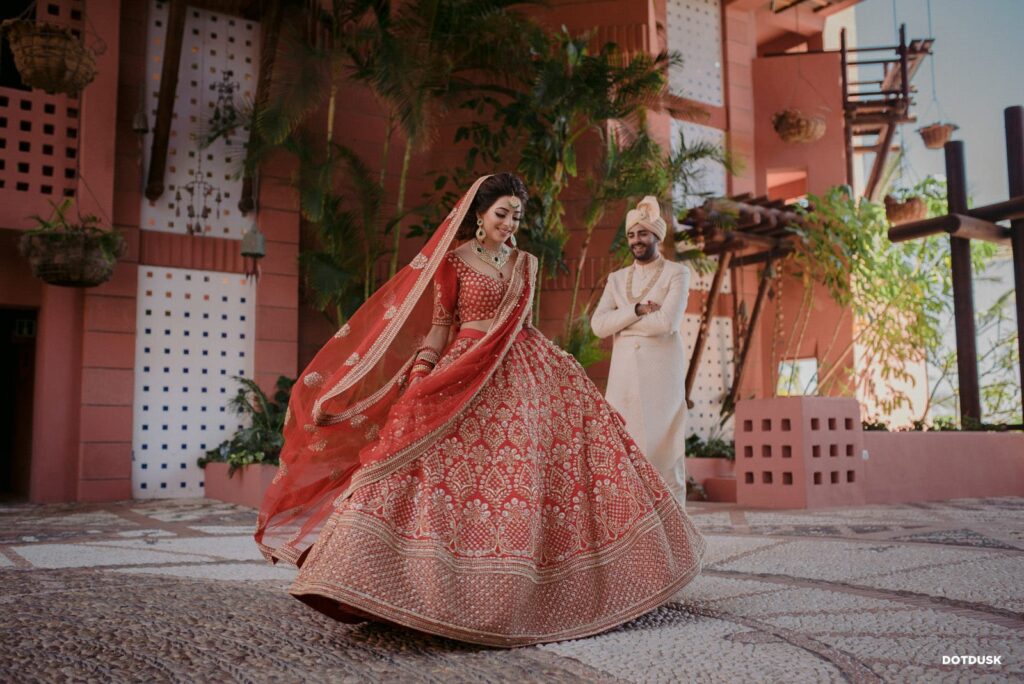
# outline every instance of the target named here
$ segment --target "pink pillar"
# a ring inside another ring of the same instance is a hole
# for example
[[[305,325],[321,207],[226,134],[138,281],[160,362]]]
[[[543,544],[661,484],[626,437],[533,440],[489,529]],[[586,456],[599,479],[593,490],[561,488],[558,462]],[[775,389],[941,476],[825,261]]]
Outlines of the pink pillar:
[[[83,311],[84,294],[80,290],[46,285],[42,290],[42,303],[38,319],[32,458],[30,478],[30,500],[35,503],[73,501],[76,495],[80,397]]]

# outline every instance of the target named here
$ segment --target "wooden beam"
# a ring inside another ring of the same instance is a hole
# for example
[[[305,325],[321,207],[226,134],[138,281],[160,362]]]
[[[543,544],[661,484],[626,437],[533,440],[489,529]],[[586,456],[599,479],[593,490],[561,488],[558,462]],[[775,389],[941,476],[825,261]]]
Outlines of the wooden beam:
[[[763,252],[734,257],[731,263],[733,269],[751,265],[759,265],[783,258],[793,252],[794,248],[790,245],[783,243],[780,247],[773,251]]]
[[[256,122],[260,112],[267,103],[280,32],[281,16],[281,0],[271,0],[270,6],[263,22],[263,42],[260,49],[259,69],[253,119],[250,125],[246,162],[241,196],[238,203],[239,211],[244,215],[256,208],[256,202],[253,196],[254,190],[254,176],[258,173],[258,169],[249,169],[251,158],[259,141]]]
[[[865,189],[865,197],[873,201],[877,201],[876,195],[880,185],[881,176],[885,162],[888,156],[888,151],[891,146],[896,127],[896,123],[890,123],[886,128],[882,138],[880,149],[874,158],[868,182]]]
[[[153,136],[145,195],[150,200],[156,200],[163,194],[165,171],[174,104],[187,10],[185,0],[170,0],[164,47],[162,68],[156,119],[153,131]]]
[[[1004,109],[1004,119],[1007,153],[1007,162],[1009,195],[1024,200],[1024,107],[1015,106]],[[1022,418],[1024,418],[1024,218],[1018,218],[1010,223],[1015,292],[1016,314],[1018,337],[1020,387],[1022,399]]]
[[[728,251],[720,254],[718,266],[713,279],[692,352],[685,381],[685,394],[688,407],[692,409],[694,404],[690,396],[702,355],[705,342],[707,338],[708,329],[722,281],[732,257],[732,253]]]
[[[1005,201],[974,208],[967,211],[966,215],[985,220],[994,222],[1004,220],[1009,220],[1013,221],[1024,219],[1024,195],[1019,195]]]
[[[731,409],[735,404],[747,358],[751,349],[753,337],[756,330],[771,279],[774,274],[774,261],[777,255],[768,252],[766,266],[762,272],[754,305],[742,342],[741,350],[737,361],[732,385],[723,404],[723,409]]]
[[[981,418],[980,393],[978,371],[976,329],[974,317],[973,290],[971,264],[970,241],[950,238],[957,360],[961,419],[964,423],[968,418],[979,423]],[[945,144],[945,158],[948,206],[951,213],[965,213],[967,209],[967,185],[963,141],[950,141]]]
[[[956,222],[956,227],[949,233],[953,237],[978,240],[1000,244],[1010,244],[1010,229],[991,222],[965,215],[957,214],[950,215]]]
[[[1010,244],[1010,229],[985,220],[962,214],[947,215],[904,224],[890,228],[888,234],[890,241],[901,242],[925,237],[944,232],[953,237],[986,241],[998,244]]]

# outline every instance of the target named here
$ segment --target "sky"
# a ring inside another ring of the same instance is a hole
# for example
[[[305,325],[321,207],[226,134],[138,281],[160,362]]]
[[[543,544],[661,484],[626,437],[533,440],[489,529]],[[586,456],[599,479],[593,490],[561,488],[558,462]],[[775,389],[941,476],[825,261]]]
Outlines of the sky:
[[[965,142],[968,194],[975,207],[1008,199],[1005,139],[1003,115],[1005,107],[1024,104],[1024,0],[931,0],[931,32],[929,28],[929,0],[864,0],[853,8],[857,43],[860,47],[898,44],[898,24],[906,23],[908,39],[934,37],[933,56],[926,60],[911,83],[918,89],[913,110],[919,122],[901,127],[907,155],[905,184],[909,185],[930,174],[945,177],[944,152],[926,149],[915,129],[941,119],[961,126],[953,137]],[[984,274],[974,274],[974,296],[976,313],[991,305],[997,297],[1014,286],[1009,249],[1004,249]],[[981,334],[978,345],[980,354],[991,348],[996,336]],[[946,334],[946,347],[956,348],[951,320]],[[1005,306],[1013,326],[1013,298]],[[935,73],[933,96],[932,59]]]
[[[914,111],[919,123],[902,127],[908,150],[908,176],[944,175],[943,151],[926,149],[915,129],[940,118],[960,125],[954,137],[965,142],[969,192],[976,206],[1004,200],[1008,197],[1003,112],[1007,106],[1024,104],[1024,0],[931,0],[933,56],[925,61],[912,82],[918,89]],[[929,37],[928,0],[864,0],[855,7],[857,41],[860,46],[893,45],[898,42],[896,25],[906,23],[908,39]],[[934,60],[936,95],[933,101],[930,59]]]

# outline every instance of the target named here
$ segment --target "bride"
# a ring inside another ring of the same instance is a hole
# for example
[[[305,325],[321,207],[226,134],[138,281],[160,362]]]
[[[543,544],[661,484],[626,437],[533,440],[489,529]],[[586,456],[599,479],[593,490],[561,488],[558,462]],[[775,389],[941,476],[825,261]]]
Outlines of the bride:
[[[286,416],[280,469],[262,504],[255,538],[267,559],[289,561],[301,567],[290,592],[299,600],[343,622],[382,620],[467,642],[508,647],[577,638],[600,632],[639,616],[665,602],[700,571],[704,541],[579,364],[530,325],[538,259],[513,246],[528,196],[523,182],[511,173],[478,178],[413,261],[373,295],[319,352],[295,386]]]

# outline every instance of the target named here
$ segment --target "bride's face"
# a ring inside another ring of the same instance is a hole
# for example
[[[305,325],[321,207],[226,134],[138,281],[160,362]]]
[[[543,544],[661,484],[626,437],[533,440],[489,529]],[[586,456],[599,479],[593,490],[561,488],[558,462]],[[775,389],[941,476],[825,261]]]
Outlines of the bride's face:
[[[522,215],[523,208],[520,199],[514,196],[506,196],[500,198],[489,207],[485,213],[480,216],[483,220],[483,228],[486,236],[485,241],[490,244],[495,246],[504,242],[518,230]]]

